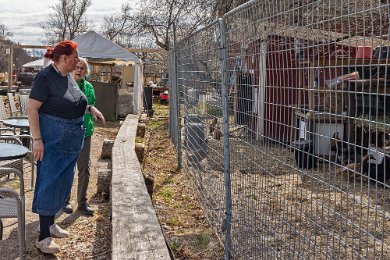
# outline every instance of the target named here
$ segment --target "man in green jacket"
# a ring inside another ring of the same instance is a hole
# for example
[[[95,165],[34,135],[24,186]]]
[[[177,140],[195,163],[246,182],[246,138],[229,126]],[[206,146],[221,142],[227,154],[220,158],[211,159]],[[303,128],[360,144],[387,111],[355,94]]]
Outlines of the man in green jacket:
[[[78,186],[77,193],[78,209],[86,215],[93,215],[94,211],[87,202],[87,197],[86,197],[90,174],[90,159],[91,141],[91,137],[94,131],[94,122],[92,114],[84,114],[84,126],[86,130],[85,132],[83,148],[82,147],[79,158],[77,162],[78,174]],[[80,58],[80,60],[76,66],[76,69],[73,73],[74,78],[80,88],[87,98],[88,105],[95,105],[96,98],[93,86],[89,82],[85,80],[85,76],[89,74],[88,63],[85,59]],[[73,212],[72,207],[70,203],[70,194],[66,204],[62,210],[64,212],[69,214]]]

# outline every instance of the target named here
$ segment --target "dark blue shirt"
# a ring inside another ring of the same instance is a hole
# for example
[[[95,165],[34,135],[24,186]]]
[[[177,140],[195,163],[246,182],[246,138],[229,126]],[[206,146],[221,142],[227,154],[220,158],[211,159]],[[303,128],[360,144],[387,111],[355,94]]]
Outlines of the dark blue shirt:
[[[78,86],[73,77],[69,73],[67,76],[63,76],[54,69],[53,65],[49,65],[39,72],[34,78],[30,95],[30,98],[34,99],[43,103],[39,109],[39,113],[43,113],[65,119],[73,119],[78,118],[84,115],[87,104],[87,99]]]

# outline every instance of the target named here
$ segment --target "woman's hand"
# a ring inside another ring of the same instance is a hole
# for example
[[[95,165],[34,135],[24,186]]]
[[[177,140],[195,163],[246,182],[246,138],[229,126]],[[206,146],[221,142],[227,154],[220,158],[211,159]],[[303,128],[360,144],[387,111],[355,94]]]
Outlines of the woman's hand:
[[[105,120],[104,116],[103,115],[96,107],[92,106],[91,105],[90,111],[93,116],[95,121],[97,121],[99,118],[101,121],[103,126],[105,126],[106,121]]]
[[[42,160],[44,155],[44,146],[41,138],[41,134],[39,124],[39,117],[38,110],[41,106],[42,104],[43,103],[34,99],[30,98],[28,104],[28,119],[30,128],[30,132],[33,137],[34,137],[33,142],[33,155],[36,160]]]
[[[41,139],[33,141],[33,152],[34,158],[38,161],[39,161],[43,160],[44,152],[44,147],[43,143]]]

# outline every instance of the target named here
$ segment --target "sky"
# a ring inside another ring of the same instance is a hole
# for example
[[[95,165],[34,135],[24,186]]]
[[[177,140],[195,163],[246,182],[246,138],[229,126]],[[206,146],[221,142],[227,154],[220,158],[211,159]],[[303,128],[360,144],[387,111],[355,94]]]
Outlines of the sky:
[[[0,0],[0,22],[6,25],[9,32],[13,33],[13,36],[9,38],[14,42],[26,45],[42,45],[45,40],[44,32],[40,25],[45,23],[49,13],[53,11],[49,7],[58,3],[58,0]],[[94,30],[98,32],[101,30],[101,26],[104,20],[104,16],[109,16],[115,13],[119,13],[122,3],[128,2],[132,3],[136,0],[91,0],[92,4],[88,9],[86,13],[87,19],[94,24]],[[133,3],[133,9],[135,6]]]

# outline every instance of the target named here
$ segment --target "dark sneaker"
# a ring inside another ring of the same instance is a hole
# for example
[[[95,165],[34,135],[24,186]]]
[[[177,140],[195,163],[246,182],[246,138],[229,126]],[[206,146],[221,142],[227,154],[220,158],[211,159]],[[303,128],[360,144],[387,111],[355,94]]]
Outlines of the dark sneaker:
[[[94,211],[88,204],[89,203],[86,203],[82,205],[77,208],[86,215],[93,215]]]
[[[63,212],[69,214],[71,214],[73,211],[72,207],[70,203],[67,203],[62,209]]]

